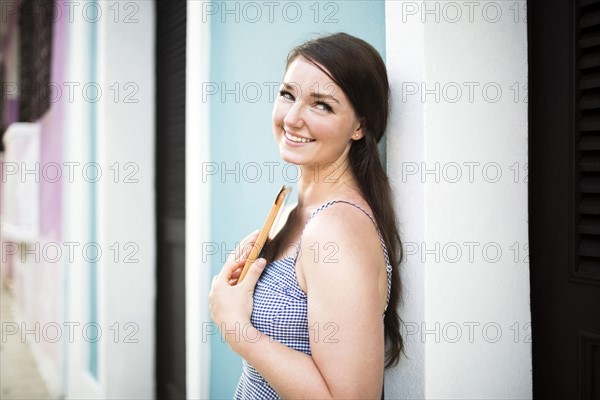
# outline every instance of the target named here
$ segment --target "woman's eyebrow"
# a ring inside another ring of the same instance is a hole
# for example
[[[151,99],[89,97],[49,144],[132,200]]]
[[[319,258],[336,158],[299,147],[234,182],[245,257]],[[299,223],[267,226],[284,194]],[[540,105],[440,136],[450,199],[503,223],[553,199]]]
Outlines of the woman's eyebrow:
[[[316,99],[324,99],[331,100],[339,104],[340,104],[339,100],[338,100],[332,95],[316,92],[311,90],[310,95]],[[282,82],[282,88],[289,91],[293,91],[297,90],[301,92],[301,89],[299,85],[285,82]]]
[[[311,96],[317,99],[328,99],[334,101],[339,104],[341,103],[334,97],[332,95],[315,92],[311,91]]]
[[[286,82],[282,82],[282,85],[284,89],[289,90],[294,90],[298,88],[299,90],[299,85],[295,84],[291,84]]]

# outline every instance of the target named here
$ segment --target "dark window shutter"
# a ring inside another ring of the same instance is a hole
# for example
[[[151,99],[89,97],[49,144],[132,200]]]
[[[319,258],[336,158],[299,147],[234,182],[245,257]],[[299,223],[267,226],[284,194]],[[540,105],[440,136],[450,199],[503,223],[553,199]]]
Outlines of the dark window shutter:
[[[2,92],[0,96],[0,152],[4,151],[3,141],[3,137],[5,132],[7,128],[7,123],[5,120],[5,99],[6,95],[4,87],[7,82],[5,80],[5,69],[3,59],[0,63],[0,87],[3,87]]]
[[[600,0],[581,0],[577,8],[576,49],[574,49],[576,86],[574,92],[576,97],[574,114],[575,118],[575,125],[572,148],[574,194],[573,203],[574,221],[573,228],[574,269],[572,273],[573,277],[592,283],[600,283]]]
[[[33,122],[40,118],[49,108],[52,51],[53,13],[54,8],[53,1],[45,0],[22,0],[19,16],[20,54],[19,111],[19,120],[25,122]]]
[[[158,16],[157,20],[156,65],[156,91],[157,171],[157,179],[162,185],[158,198],[159,212],[166,217],[177,218],[185,218],[185,140],[186,44],[186,9],[185,2],[171,1],[158,1],[156,8]]]
[[[185,151],[186,57],[186,2],[179,0],[160,0],[155,2],[156,16],[156,162],[155,166],[156,178],[157,266],[156,276],[157,284],[156,309],[156,399],[186,399],[186,349],[185,338],[186,326],[185,251],[186,247],[185,228]]]

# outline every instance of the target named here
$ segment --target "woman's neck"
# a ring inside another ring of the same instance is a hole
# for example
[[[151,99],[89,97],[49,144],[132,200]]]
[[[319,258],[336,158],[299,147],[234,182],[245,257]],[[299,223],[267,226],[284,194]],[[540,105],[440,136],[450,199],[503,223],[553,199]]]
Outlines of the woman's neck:
[[[297,184],[298,192],[298,204],[297,208],[301,210],[310,210],[338,197],[354,193],[359,190],[352,170],[348,162],[340,163],[336,162],[321,166],[300,166],[301,177]]]

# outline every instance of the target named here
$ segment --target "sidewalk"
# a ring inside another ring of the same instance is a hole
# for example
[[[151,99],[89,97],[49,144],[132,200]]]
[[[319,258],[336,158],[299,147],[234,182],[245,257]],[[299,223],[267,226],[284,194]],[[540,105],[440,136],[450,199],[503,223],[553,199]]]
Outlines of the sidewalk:
[[[0,343],[0,399],[25,399],[29,400],[36,399],[51,399],[50,395],[39,373],[33,357],[27,344],[22,342],[20,335],[10,335],[5,339],[3,335],[4,329],[4,322],[15,322],[12,312],[13,306],[13,298],[8,288],[7,288],[0,282],[0,317],[2,332]]]

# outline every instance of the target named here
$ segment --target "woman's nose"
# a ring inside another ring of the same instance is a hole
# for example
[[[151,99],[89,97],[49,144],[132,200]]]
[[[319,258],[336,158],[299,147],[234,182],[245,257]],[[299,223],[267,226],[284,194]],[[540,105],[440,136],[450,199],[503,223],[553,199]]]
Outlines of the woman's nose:
[[[295,101],[288,110],[284,118],[284,124],[289,127],[298,128],[302,127],[303,123],[302,109],[301,102]]]

